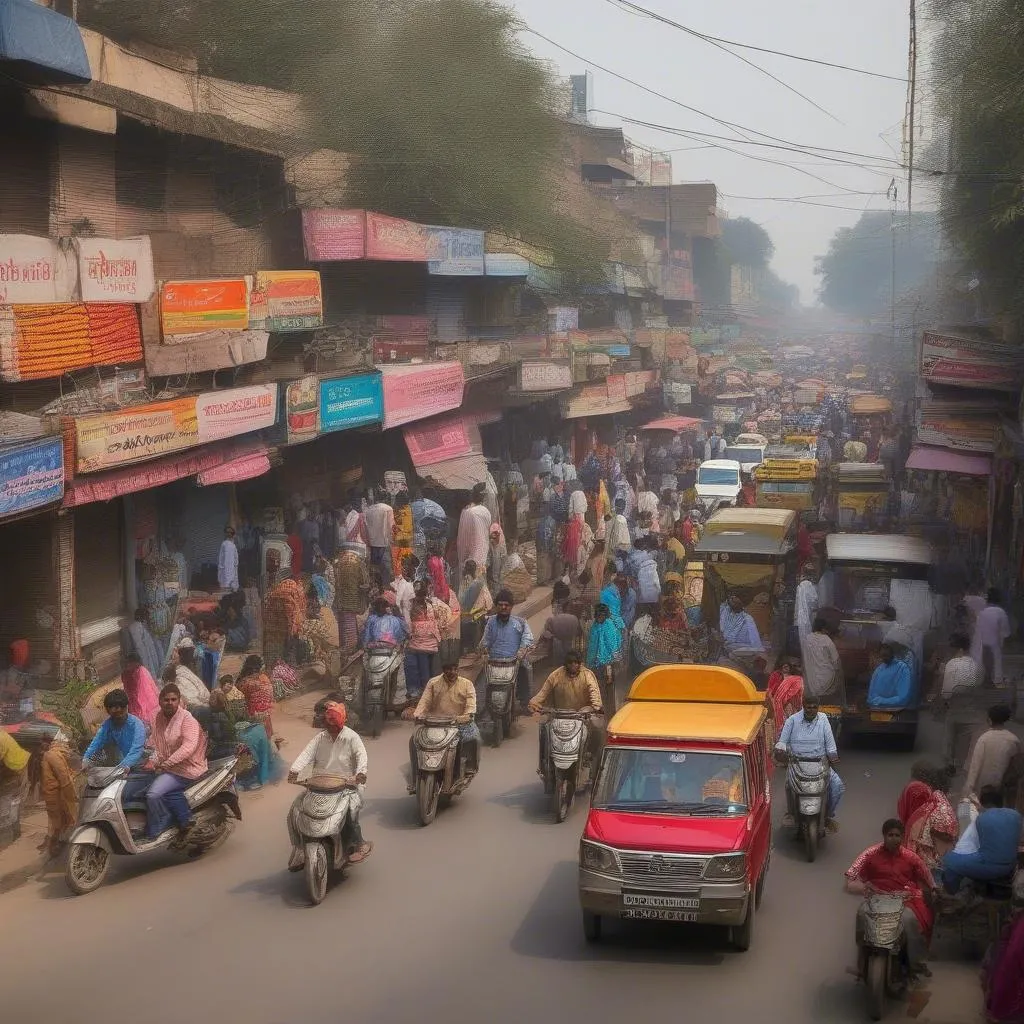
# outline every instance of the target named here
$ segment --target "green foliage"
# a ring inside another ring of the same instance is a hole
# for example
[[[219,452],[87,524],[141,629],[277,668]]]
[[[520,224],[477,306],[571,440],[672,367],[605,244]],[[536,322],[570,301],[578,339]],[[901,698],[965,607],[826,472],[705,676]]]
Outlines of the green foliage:
[[[774,254],[775,247],[768,233],[761,225],[746,217],[725,219],[722,224],[722,243],[730,264],[745,266],[755,268],[767,268]]]
[[[82,714],[82,709],[95,689],[95,681],[91,679],[73,677],[59,690],[42,692],[41,699],[44,708],[56,716],[64,727],[72,746],[79,751],[84,750],[89,738],[89,732]]]

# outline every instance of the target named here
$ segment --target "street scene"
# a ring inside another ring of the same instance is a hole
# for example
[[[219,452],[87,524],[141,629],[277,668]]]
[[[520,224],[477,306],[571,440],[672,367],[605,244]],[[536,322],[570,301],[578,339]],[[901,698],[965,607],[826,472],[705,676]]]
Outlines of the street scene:
[[[139,0],[0,0],[0,802],[2,1005],[21,1018],[70,1017],[97,1005],[114,1021],[243,1018],[250,1024],[587,1017],[656,1012],[733,1022],[775,1014],[795,1023],[910,1019],[926,1024],[1024,1024],[1024,355],[1017,250],[1019,12],[1011,2],[775,6],[687,12],[644,0],[319,0],[306,4]]]

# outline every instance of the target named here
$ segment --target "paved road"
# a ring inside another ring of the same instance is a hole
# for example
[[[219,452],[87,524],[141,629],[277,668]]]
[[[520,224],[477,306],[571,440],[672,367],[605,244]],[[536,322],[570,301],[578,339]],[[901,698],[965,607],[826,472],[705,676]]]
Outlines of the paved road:
[[[885,752],[848,752],[842,769],[848,787],[840,835],[825,842],[817,864],[804,864],[789,837],[779,835],[753,949],[745,955],[730,951],[720,934],[645,927],[612,934],[596,948],[584,944],[576,899],[576,848],[586,809],[581,804],[562,826],[551,823],[535,772],[535,727],[529,722],[518,737],[497,751],[485,750],[481,774],[469,791],[427,829],[419,828],[403,779],[409,726],[394,723],[371,747],[371,791],[363,828],[376,845],[374,856],[333,890],[319,909],[304,906],[300,878],[283,871],[288,849],[283,817],[295,790],[285,786],[255,794],[245,804],[246,818],[226,845],[207,860],[185,864],[166,856],[120,862],[105,887],[86,898],[69,898],[59,875],[0,897],[0,963],[4,964],[3,1009],[11,1020],[69,1019],[86,1008],[114,1024],[143,1019],[149,1024],[235,1020],[251,1024],[335,1024],[339,1019],[396,1024],[423,1020],[514,1022],[558,1019],[607,1021],[644,1016],[745,1022],[757,1012],[791,1023],[864,1021],[863,1004],[846,968],[852,961],[853,899],[841,893],[842,871],[876,835],[909,771],[911,757]]]

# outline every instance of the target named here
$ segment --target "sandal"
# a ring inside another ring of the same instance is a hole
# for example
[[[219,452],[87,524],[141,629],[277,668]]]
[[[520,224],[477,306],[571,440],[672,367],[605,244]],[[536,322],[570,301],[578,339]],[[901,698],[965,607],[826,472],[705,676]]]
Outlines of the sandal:
[[[362,862],[371,854],[374,844],[366,842],[360,849],[349,855],[348,860],[350,864],[357,864]]]

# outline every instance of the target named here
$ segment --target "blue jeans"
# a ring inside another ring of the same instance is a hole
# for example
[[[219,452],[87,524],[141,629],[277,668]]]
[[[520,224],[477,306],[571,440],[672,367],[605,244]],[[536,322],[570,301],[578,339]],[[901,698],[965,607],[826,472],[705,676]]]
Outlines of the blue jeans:
[[[384,584],[390,584],[393,578],[391,552],[389,547],[370,547],[370,565],[380,569]]]
[[[153,839],[160,835],[172,821],[180,827],[186,826],[192,819],[192,813],[184,793],[193,780],[186,779],[168,772],[161,772],[146,792],[147,810],[147,837]]]
[[[949,893],[955,894],[965,878],[981,881],[1009,880],[1014,871],[1015,864],[996,864],[985,861],[980,852],[963,854],[951,852],[944,857],[942,864],[942,871],[944,886]]]
[[[418,700],[422,695],[427,683],[431,677],[433,657],[432,652],[413,651],[407,650],[405,656],[405,670],[407,695],[409,700]]]
[[[845,786],[837,772],[833,770],[830,776],[828,793],[826,814],[829,819],[834,819],[840,802],[845,790]]]

